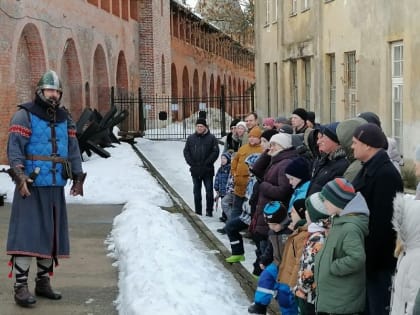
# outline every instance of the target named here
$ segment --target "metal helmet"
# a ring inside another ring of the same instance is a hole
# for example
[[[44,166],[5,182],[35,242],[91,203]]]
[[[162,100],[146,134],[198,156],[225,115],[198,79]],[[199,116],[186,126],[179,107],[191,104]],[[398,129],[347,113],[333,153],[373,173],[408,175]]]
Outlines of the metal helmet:
[[[50,89],[56,90],[62,93],[62,84],[56,72],[52,70],[49,70],[43,74],[39,81],[37,85],[37,90]]]

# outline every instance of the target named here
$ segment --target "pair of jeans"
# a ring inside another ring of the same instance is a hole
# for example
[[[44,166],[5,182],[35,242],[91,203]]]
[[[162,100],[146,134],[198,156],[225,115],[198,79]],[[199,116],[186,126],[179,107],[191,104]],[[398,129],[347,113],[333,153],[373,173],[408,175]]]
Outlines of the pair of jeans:
[[[229,220],[231,220],[236,218],[240,216],[242,212],[242,206],[244,202],[246,199],[245,197],[241,197],[235,194],[234,193],[233,204],[231,214]]]
[[[221,206],[222,210],[226,215],[228,220],[230,219],[233,205],[234,194],[232,192],[228,192],[221,200]]]
[[[212,214],[213,210],[214,195],[213,194],[213,175],[206,175],[202,177],[192,177],[193,181],[193,188],[194,200],[195,212],[198,214],[202,214],[202,183],[204,183],[206,194],[206,214]]]
[[[366,291],[367,295],[366,300],[365,315],[388,315],[390,311],[390,305],[391,291],[393,270],[378,270],[367,272],[366,281]]]

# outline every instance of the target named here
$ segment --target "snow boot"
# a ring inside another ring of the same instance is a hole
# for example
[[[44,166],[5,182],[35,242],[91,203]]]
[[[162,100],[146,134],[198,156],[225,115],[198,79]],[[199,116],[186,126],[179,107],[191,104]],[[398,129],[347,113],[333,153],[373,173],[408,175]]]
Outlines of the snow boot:
[[[52,288],[50,282],[50,278],[48,277],[42,277],[36,279],[35,293],[38,297],[39,296],[54,300],[60,300],[62,296],[60,292],[55,292]]]
[[[253,303],[248,309],[248,313],[251,314],[262,315],[266,315],[267,310],[267,306],[259,303]]]
[[[36,303],[36,299],[35,298],[30,292],[27,284],[15,284],[14,288],[15,296],[14,294],[14,299],[17,305],[24,307],[28,307]]]
[[[243,255],[232,255],[224,260],[229,263],[235,263],[243,261],[245,261],[245,256]]]

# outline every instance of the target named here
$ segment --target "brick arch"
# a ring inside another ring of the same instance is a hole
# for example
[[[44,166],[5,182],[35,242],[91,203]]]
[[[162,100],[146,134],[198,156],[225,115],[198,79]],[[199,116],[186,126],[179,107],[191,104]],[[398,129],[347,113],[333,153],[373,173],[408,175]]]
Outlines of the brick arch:
[[[172,83],[171,89],[171,93],[173,98],[177,98],[178,96],[178,86],[177,71],[176,66],[173,62],[171,65],[171,85]]]
[[[15,81],[17,100],[18,103],[26,102],[29,100],[33,99],[36,86],[41,76],[46,70],[46,60],[41,38],[40,34],[36,26],[29,22],[23,29],[18,43],[16,55],[16,62]]]
[[[217,76],[216,91],[216,96],[221,96],[221,80],[219,75]]]
[[[207,79],[207,75],[205,71],[204,70],[202,77],[202,82],[201,97],[203,98],[207,98],[208,96]]]
[[[182,76],[182,97],[185,98],[189,98],[189,77],[188,70],[186,66],[184,66]],[[185,116],[186,117],[190,116],[191,112],[190,106],[188,106],[189,104],[188,105],[184,99],[182,106],[184,106],[184,110]]]
[[[200,97],[199,92],[200,94],[199,87],[199,78],[197,69],[195,69],[193,75],[193,92],[192,97],[194,98],[192,106],[193,106],[193,111],[195,112],[199,110],[199,102],[196,100]]]
[[[78,120],[82,111],[83,105],[83,86],[82,82],[81,69],[74,40],[70,38],[65,43],[61,66],[61,78],[63,85],[63,91],[62,104],[68,108],[69,108],[74,120]]]
[[[209,88],[210,94],[209,93],[211,99],[212,98],[215,96],[214,83],[214,76],[215,75],[211,74],[210,79],[210,86]]]
[[[109,108],[109,100],[110,96],[107,66],[105,54],[104,50],[101,45],[98,45],[95,50],[93,62],[93,77],[91,90],[93,107],[98,109],[99,112],[103,114],[107,112]]]
[[[127,95],[129,87],[128,76],[127,65],[125,55],[123,51],[120,51],[119,55],[118,56],[117,66],[116,79],[116,85],[117,93],[120,95]]]

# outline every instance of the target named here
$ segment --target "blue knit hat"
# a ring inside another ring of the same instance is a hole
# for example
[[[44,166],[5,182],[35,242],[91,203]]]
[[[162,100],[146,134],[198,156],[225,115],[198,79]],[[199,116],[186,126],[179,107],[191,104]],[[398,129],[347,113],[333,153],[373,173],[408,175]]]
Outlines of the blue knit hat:
[[[338,122],[334,122],[323,126],[322,131],[321,129],[322,134],[327,136],[330,139],[335,142],[339,144],[340,143],[338,139],[336,130],[338,125]]]
[[[287,217],[287,210],[283,203],[282,203],[278,201],[272,201],[268,203],[267,203],[264,208],[264,217],[267,223],[276,223],[281,224]]]
[[[231,161],[231,154],[229,152],[225,152],[220,156],[224,157],[223,156],[227,159],[228,163],[228,165]]]

